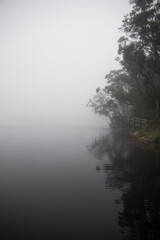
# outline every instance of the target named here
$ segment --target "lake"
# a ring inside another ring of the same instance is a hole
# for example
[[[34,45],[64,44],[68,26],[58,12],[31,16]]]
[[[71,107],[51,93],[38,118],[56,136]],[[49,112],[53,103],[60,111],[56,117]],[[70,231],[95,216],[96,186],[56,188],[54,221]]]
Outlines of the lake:
[[[1,193],[0,204],[1,235],[3,240],[8,239],[81,239],[85,240],[122,239],[160,239],[160,155],[158,151],[154,151],[137,144],[127,137],[116,134],[111,134],[108,129],[67,127],[59,128],[8,128],[0,129],[0,189]]]

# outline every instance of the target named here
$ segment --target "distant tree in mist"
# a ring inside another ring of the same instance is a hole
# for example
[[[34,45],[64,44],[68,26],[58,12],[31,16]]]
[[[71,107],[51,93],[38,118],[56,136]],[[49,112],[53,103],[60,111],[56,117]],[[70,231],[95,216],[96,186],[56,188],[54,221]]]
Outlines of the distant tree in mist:
[[[133,6],[132,11],[124,17],[122,25],[120,29],[125,33],[118,41],[118,56],[116,60],[120,62],[121,68],[120,70],[113,70],[108,73],[105,78],[107,81],[104,89],[98,89],[95,96],[89,101],[88,106],[90,106],[95,113],[109,117],[112,123],[118,116],[124,115],[147,118],[159,119],[160,115],[160,1],[156,0],[131,0],[130,2]]]

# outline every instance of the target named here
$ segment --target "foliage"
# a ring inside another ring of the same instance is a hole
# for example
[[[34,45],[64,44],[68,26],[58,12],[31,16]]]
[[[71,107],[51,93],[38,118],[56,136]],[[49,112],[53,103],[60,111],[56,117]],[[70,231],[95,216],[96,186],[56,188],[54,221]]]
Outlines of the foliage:
[[[92,108],[95,113],[109,117],[111,122],[120,115],[129,115],[146,118],[159,119],[160,115],[160,2],[157,0],[131,0],[129,3],[133,5],[132,11],[123,18],[121,29],[125,35],[118,40],[118,57],[115,59],[119,61],[121,66],[121,70],[113,70],[108,73],[105,78],[107,80],[106,85],[103,89],[97,89],[96,94],[87,105]]]
[[[111,96],[106,94],[106,93],[105,89],[98,89],[96,90],[96,94],[93,98],[93,99],[88,102],[87,106],[91,107],[95,113],[98,113],[99,115],[103,115],[108,117],[111,120],[115,114],[118,115],[120,115],[121,114],[119,105],[117,101],[114,100],[116,99],[111,98]]]

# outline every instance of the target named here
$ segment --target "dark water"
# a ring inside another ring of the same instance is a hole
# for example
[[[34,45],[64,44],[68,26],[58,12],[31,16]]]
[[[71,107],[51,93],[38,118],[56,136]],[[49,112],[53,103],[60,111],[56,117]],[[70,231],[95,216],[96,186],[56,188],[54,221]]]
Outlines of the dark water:
[[[0,233],[1,239],[81,239],[86,240],[95,239],[100,240],[107,239],[111,240],[122,239],[160,239],[160,162],[159,153],[137,146],[125,137],[114,135],[110,136],[107,130],[90,129],[84,128],[56,129],[0,129],[0,136]]]

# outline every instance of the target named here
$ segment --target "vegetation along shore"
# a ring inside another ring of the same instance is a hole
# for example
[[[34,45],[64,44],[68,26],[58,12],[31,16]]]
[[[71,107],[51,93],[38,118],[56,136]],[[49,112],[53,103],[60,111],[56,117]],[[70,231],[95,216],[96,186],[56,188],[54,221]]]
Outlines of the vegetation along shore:
[[[120,68],[117,70],[112,70],[105,75],[106,82],[104,88],[97,88],[95,96],[89,100],[87,106],[92,108],[94,113],[105,116],[109,119],[112,125],[119,121],[124,116],[131,116],[132,118],[147,119],[153,121],[153,127],[132,129],[131,134],[141,141],[147,141],[156,144],[160,144],[160,23],[160,2],[157,0],[131,0],[130,3],[132,6],[131,12],[124,16],[120,29],[123,34],[118,41],[118,55],[115,60],[119,62]]]

